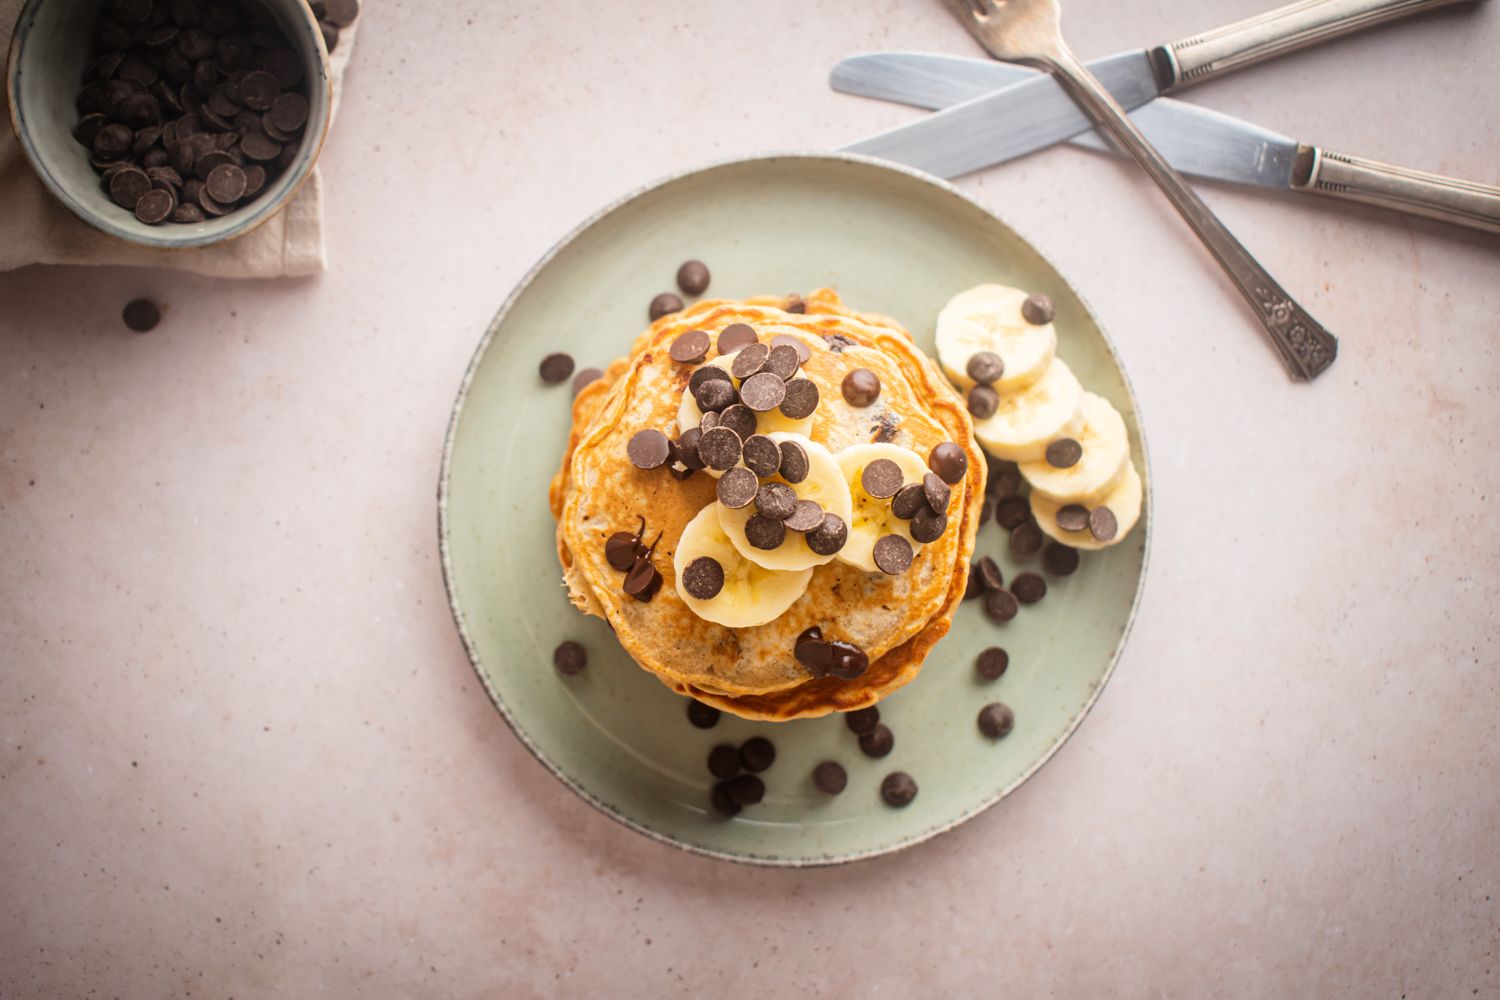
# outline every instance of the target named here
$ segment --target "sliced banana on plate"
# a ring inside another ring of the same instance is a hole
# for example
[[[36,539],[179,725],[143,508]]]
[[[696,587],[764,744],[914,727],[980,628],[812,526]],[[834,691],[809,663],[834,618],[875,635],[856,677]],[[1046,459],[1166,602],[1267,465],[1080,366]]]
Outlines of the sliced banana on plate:
[[[923,458],[910,450],[890,443],[853,444],[836,455],[837,463],[852,500],[852,516],[850,520],[847,541],[837,555],[839,560],[869,572],[881,572],[874,559],[874,546],[878,539],[889,534],[899,535],[911,543],[914,556],[921,551],[923,544],[912,538],[909,521],[896,517],[889,497],[883,499],[870,496],[862,484],[862,474],[867,466],[879,459],[894,461],[901,471],[904,484],[920,483],[930,470]]]
[[[779,473],[761,480],[761,484],[778,483],[787,484],[798,500],[812,500],[825,512],[836,515],[848,526],[852,515],[851,493],[839,463],[826,447],[800,434],[778,431],[766,435],[779,446],[786,442],[792,442],[801,447],[808,460],[807,476],[792,484]],[[768,569],[785,570],[803,570],[827,563],[834,558],[834,554],[822,555],[814,552],[807,544],[804,532],[787,528],[782,542],[774,548],[764,549],[752,545],[746,533],[746,524],[758,512],[755,501],[736,509],[716,501],[713,505],[724,533],[743,558]]]
[[[1001,393],[999,407],[994,415],[974,424],[975,436],[982,446],[995,457],[1018,462],[1029,462],[1043,459],[1047,445],[1057,437],[1069,434],[1076,430],[1083,391],[1076,377],[1061,359],[1054,359],[1038,382],[1019,390]]]
[[[960,388],[966,389],[976,384],[966,371],[970,358],[978,352],[992,352],[1003,360],[1004,372],[994,386],[1001,394],[1020,389],[1040,379],[1055,357],[1056,333],[1052,323],[1033,325],[1023,317],[1021,307],[1029,295],[1021,290],[997,284],[982,284],[955,295],[939,313],[936,322],[936,345],[940,364],[948,375]]]
[[[1086,503],[1111,491],[1121,480],[1129,463],[1130,447],[1124,419],[1111,403],[1096,394],[1083,392],[1080,407],[1081,425],[1067,437],[1080,445],[1081,453],[1074,464],[1065,468],[1055,467],[1046,455],[1038,461],[1020,463],[1019,469],[1034,491],[1060,503]]]
[[[677,594],[698,617],[731,628],[747,628],[765,624],[779,617],[804,594],[812,575],[811,568],[793,571],[768,569],[743,558],[722,529],[715,508],[718,503],[710,503],[685,526],[673,558]],[[712,597],[698,598],[690,594],[683,578],[694,561],[704,557],[713,560],[722,573],[722,585]]]
[[[1073,548],[1084,550],[1100,550],[1122,541],[1133,528],[1139,519],[1143,497],[1143,483],[1132,462],[1126,461],[1124,475],[1111,491],[1087,505],[1062,504],[1033,491],[1030,497],[1031,508],[1041,530],[1050,537]],[[1090,521],[1101,521],[1108,538],[1098,538]],[[1059,524],[1059,512],[1065,512],[1062,520],[1082,525],[1072,530],[1066,529]],[[1107,508],[1109,518],[1097,514],[1098,508]]]

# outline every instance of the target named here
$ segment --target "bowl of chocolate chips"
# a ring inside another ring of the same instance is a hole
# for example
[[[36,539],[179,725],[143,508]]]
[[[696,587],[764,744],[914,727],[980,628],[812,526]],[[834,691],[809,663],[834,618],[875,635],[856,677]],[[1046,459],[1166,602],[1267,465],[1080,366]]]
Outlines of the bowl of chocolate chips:
[[[49,191],[79,217],[104,233],[144,247],[171,250],[210,246],[247,233],[283,209],[312,171],[330,121],[331,105],[325,30],[307,0],[27,0],[18,18],[9,55],[6,84],[12,126],[30,164]],[[326,4],[325,21],[356,1]]]

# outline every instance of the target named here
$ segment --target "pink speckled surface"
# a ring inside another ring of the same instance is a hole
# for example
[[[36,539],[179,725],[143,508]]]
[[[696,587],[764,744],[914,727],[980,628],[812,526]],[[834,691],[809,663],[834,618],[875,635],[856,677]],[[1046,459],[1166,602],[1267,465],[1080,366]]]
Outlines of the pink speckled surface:
[[[477,685],[448,618],[436,556],[433,489],[451,396],[477,337],[510,286],[557,237],[607,199],[690,163],[769,148],[835,145],[913,113],[829,93],[824,77],[837,56],[869,48],[974,49],[936,2],[504,4],[369,3],[335,142],[324,157],[331,270],[319,279],[239,283],[140,271],[36,269],[0,276],[0,996],[768,996],[1096,995],[1446,997],[1500,995],[1500,531],[1499,421],[1500,240],[1357,208],[1214,188],[1205,196],[1290,290],[1343,339],[1343,357],[1313,388],[1289,385],[1231,292],[1142,178],[1120,164],[1060,149],[964,181],[1074,278],[1122,349],[1151,438],[1157,507],[1150,579],[1134,634],[1110,690],[1058,759],[1013,797],[961,830],[902,855],[828,871],[756,871],[685,855],[631,834],[563,790],[510,735]],[[1189,98],[1345,151],[1500,183],[1500,12],[1480,5],[1369,33],[1194,89]],[[1254,0],[1072,5],[1064,25],[1083,56],[1179,37],[1266,7]],[[123,332],[119,307],[140,293],[167,303],[166,321],[148,337]]]

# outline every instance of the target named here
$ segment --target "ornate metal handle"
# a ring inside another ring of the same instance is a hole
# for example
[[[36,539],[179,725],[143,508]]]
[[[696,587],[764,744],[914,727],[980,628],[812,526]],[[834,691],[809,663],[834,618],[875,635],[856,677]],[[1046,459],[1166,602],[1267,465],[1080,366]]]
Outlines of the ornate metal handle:
[[[1305,0],[1152,50],[1152,64],[1163,91],[1373,25],[1452,3],[1459,0]]]
[[[1061,46],[1052,56],[1036,60],[1052,71],[1094,123],[1109,132],[1142,165],[1203,242],[1255,312],[1294,380],[1312,380],[1331,365],[1337,354],[1337,340],[1289,296],[1236,239],[1131,122],[1125,112],[1071,53]]]
[[[1410,169],[1304,145],[1300,145],[1293,171],[1293,190],[1326,195],[1420,215],[1492,233],[1500,233],[1500,187],[1492,186]]]

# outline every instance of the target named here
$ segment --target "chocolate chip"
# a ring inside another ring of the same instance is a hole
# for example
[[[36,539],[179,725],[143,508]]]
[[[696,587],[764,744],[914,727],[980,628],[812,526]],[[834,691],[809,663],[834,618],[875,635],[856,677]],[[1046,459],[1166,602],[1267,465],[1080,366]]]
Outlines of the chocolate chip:
[[[674,339],[669,348],[669,355],[674,362],[689,364],[698,364],[705,358],[710,346],[710,339],[706,331],[694,329],[684,332]]]
[[[710,800],[713,808],[719,814],[728,818],[732,818],[740,812],[742,807],[728,794],[728,782],[719,782],[713,787]]]
[[[986,589],[976,564],[971,563],[969,569],[965,591],[962,599],[966,601],[981,597]]]
[[[143,170],[133,166],[129,166],[115,173],[109,180],[109,195],[119,206],[133,211],[137,201],[153,188],[151,182]]]
[[[997,503],[997,499],[991,495],[986,495],[982,500],[978,525],[982,527],[992,520],[994,515]]]
[[[1080,556],[1077,550],[1069,546],[1053,542],[1044,550],[1042,558],[1043,565],[1046,571],[1056,576],[1069,576],[1078,568]]]
[[[753,410],[759,412],[767,412],[780,406],[785,397],[786,392],[785,383],[776,374],[764,371],[745,380],[740,387],[741,400]]]
[[[981,385],[989,385],[1000,379],[1004,371],[1004,362],[998,354],[988,351],[980,351],[971,356],[966,365],[966,371],[969,377]]]
[[[818,555],[832,555],[840,551],[847,541],[847,526],[843,519],[832,513],[825,513],[821,524],[816,528],[806,533],[806,542],[809,548]],[[785,475],[785,466],[782,473]]]
[[[1030,506],[1026,498],[1019,496],[1009,496],[1000,500],[996,509],[996,519],[999,525],[1006,529],[1013,529],[1031,518]]]
[[[718,352],[722,355],[731,354],[757,341],[756,331],[746,323],[734,323],[724,328],[718,335],[717,344]]]
[[[1117,520],[1113,511],[1107,506],[1100,506],[1094,508],[1089,515],[1089,529],[1094,538],[1102,542],[1107,542],[1114,539],[1118,530]]]
[[[203,222],[205,218],[200,207],[196,204],[184,202],[178,205],[173,211],[170,218],[173,223],[188,224]]]
[[[215,165],[205,179],[205,187],[216,201],[223,203],[232,203],[238,201],[243,196],[247,186],[247,180],[243,170],[231,162]]]
[[[1021,310],[1023,318],[1032,325],[1042,325],[1052,322],[1055,316],[1055,309],[1052,300],[1046,295],[1042,293],[1032,293],[1022,303]]]
[[[948,508],[951,497],[951,487],[933,472],[924,475],[922,484],[927,505],[936,514],[945,514]]]
[[[747,440],[755,434],[758,421],[755,412],[741,403],[734,403],[723,410],[719,415],[717,426],[728,428],[740,436],[742,441]]]
[[[166,220],[176,206],[176,199],[170,189],[155,188],[142,195],[135,204],[134,213],[138,220],[149,225],[154,225]]]
[[[729,509],[740,509],[749,505],[755,498],[759,488],[759,484],[754,473],[746,468],[730,468],[719,478],[716,490],[717,500]]]
[[[125,155],[133,146],[134,134],[130,128],[121,124],[113,123],[99,127],[94,134],[92,149],[95,155],[104,160],[113,160]]]
[[[1038,602],[1045,596],[1047,588],[1044,578],[1033,572],[1024,572],[1017,575],[1011,582],[1011,590],[1015,597],[1020,603],[1030,605]]]
[[[584,670],[587,664],[587,654],[585,648],[578,642],[571,640],[566,640],[557,646],[554,652],[553,659],[554,665],[558,672],[567,676],[575,675]]]
[[[794,655],[798,662],[807,667],[815,678],[826,676],[833,657],[833,645],[821,639],[821,631],[814,626],[803,632],[794,646]]]
[[[693,468],[681,465],[671,461],[667,466],[668,472],[675,480],[682,481],[688,479],[703,467]]]
[[[763,772],[773,764],[776,756],[775,746],[766,738],[757,736],[749,739],[742,743],[739,749],[741,760],[745,770],[755,773]]]
[[[1064,531],[1079,532],[1086,530],[1089,526],[1089,512],[1087,508],[1079,504],[1068,504],[1058,509],[1055,518],[1057,526]]]
[[[858,741],[861,751],[867,756],[874,758],[882,758],[890,753],[894,745],[894,737],[892,732],[885,724],[879,724],[869,732],[860,735]]]
[[[626,575],[622,588],[626,594],[644,603],[651,601],[661,584],[661,575],[653,566],[648,555],[640,555]]]
[[[556,384],[566,379],[573,373],[575,365],[574,359],[568,353],[550,353],[541,360],[539,367],[539,373],[544,382],[551,384]]]
[[[647,470],[659,468],[667,462],[670,450],[668,438],[661,431],[654,429],[644,429],[633,435],[627,445],[627,453],[630,460],[638,469]]]
[[[690,390],[701,412],[719,411],[739,401],[739,394],[731,381],[724,379],[706,379]],[[703,371],[716,370],[712,365]]]
[[[774,550],[784,542],[786,529],[782,521],[759,514],[755,514],[748,519],[744,528],[747,540],[757,549],[766,550]]]
[[[902,471],[894,461],[887,459],[876,459],[865,466],[861,473],[861,486],[868,495],[877,499],[893,498],[902,485]]]
[[[816,409],[820,398],[819,389],[810,379],[796,378],[785,383],[785,395],[779,407],[780,411],[789,418],[799,420],[811,416]]]
[[[239,148],[243,155],[252,160],[263,162],[275,160],[281,155],[283,147],[273,141],[266,135],[260,132],[252,132],[245,136],[240,142]]]
[[[856,735],[865,735],[874,731],[880,720],[880,712],[877,706],[871,706],[844,714],[844,720],[848,729]]]
[[[945,514],[935,514],[928,508],[924,506],[913,518],[909,529],[913,539],[918,542],[926,544],[936,541],[946,529],[949,520]]]
[[[670,460],[680,464],[686,469],[697,470],[705,467],[698,449],[703,431],[699,426],[684,431],[678,441],[672,443],[670,451]]]
[[[828,669],[831,675],[844,680],[854,680],[866,673],[869,663],[868,658],[864,651],[850,643],[836,640],[832,644],[833,656]]]
[[[759,488],[755,501],[757,510],[761,515],[780,521],[784,521],[791,516],[796,507],[797,497],[790,487],[781,483],[767,483]]]
[[[789,346],[797,352],[799,365],[807,363],[811,355],[811,348],[800,338],[787,334],[780,334],[773,337],[770,343],[773,348],[779,346]]]
[[[130,301],[124,308],[122,315],[125,325],[134,332],[147,332],[153,329],[158,325],[161,315],[158,306],[150,300],[141,298]]]
[[[1044,537],[1038,525],[1033,521],[1028,519],[1011,530],[1009,543],[1012,554],[1020,559],[1026,559],[1036,554],[1040,549],[1043,543]]]
[[[998,393],[989,385],[976,385],[969,390],[967,396],[967,407],[971,415],[977,420],[986,420],[994,416],[998,410],[1000,401]]]
[[[783,440],[780,444],[781,457],[779,471],[783,479],[790,483],[799,483],[805,480],[810,471],[810,461],[804,448],[795,441]]]
[[[983,735],[991,739],[998,739],[1008,735],[1012,731],[1014,723],[1014,712],[1007,706],[998,702],[985,705],[978,714],[978,726]]]
[[[303,67],[295,52],[287,48],[279,48],[268,52],[261,59],[262,68],[269,72],[276,78],[279,85],[285,92],[300,82],[303,76]]]
[[[719,425],[720,417],[719,412],[709,411],[701,415],[699,427],[702,432],[706,432]]]
[[[747,345],[736,353],[730,366],[730,370],[734,377],[741,379],[747,379],[763,370],[771,349],[767,345],[757,342]]]
[[[968,458],[963,449],[953,442],[943,442],[934,447],[928,457],[928,467],[946,483],[952,485],[961,481],[967,473]]]
[[[745,439],[743,447],[743,462],[757,477],[768,478],[776,474],[781,464],[781,452],[777,443],[768,437],[756,434]]]
[[[983,598],[983,608],[987,616],[998,623],[1005,623],[1014,618],[1018,611],[1019,605],[1014,595],[1009,591],[1002,588],[988,591]]]
[[[359,12],[359,0],[323,0],[324,13],[323,17],[331,23],[339,27],[347,27],[355,20]]]
[[[785,344],[772,346],[764,369],[774,374],[784,381],[789,380],[795,375],[801,363],[800,355],[795,346]]]
[[[717,560],[707,556],[696,557],[684,570],[682,578],[683,587],[690,596],[700,600],[709,600],[715,597],[721,592],[724,582],[724,569]]]
[[[741,761],[738,748],[731,744],[723,743],[713,746],[707,758],[708,769],[713,776],[722,780],[726,780],[734,777],[741,772]]]
[[[805,499],[797,501],[794,511],[790,517],[786,519],[785,524],[788,529],[806,533],[816,528],[822,523],[824,512],[822,508],[816,501]]]
[[[279,84],[273,75],[263,70],[255,70],[245,74],[239,83],[238,89],[243,104],[257,111],[264,112],[271,110],[280,92]],[[220,111],[220,115],[234,113]]]
[[[887,775],[883,780],[881,786],[881,797],[886,804],[895,808],[903,808],[909,805],[917,795],[918,789],[915,781],[908,773],[898,771]]]
[[[976,671],[983,679],[991,681],[996,680],[1004,674],[1008,666],[1008,653],[1002,648],[997,646],[984,649],[978,656],[975,663]]]
[[[688,699],[687,716],[691,724],[696,728],[705,729],[713,728],[718,722],[722,714],[720,710],[693,699]]]
[[[873,547],[873,559],[879,569],[889,575],[900,575],[910,568],[913,558],[912,544],[903,536],[895,534],[889,534],[878,538]]]
[[[1075,466],[1082,456],[1082,446],[1076,439],[1065,437],[1050,442],[1045,451],[1045,458],[1048,464],[1055,468],[1063,469]]]
[[[988,556],[982,556],[976,563],[977,569],[984,587],[989,590],[997,590],[1002,588],[1004,584],[1003,575],[998,565],[994,559]]]
[[[665,316],[682,310],[684,306],[682,299],[673,293],[662,293],[655,296],[650,302],[648,308],[648,315],[653,322]]]
[[[709,286],[711,275],[706,265],[697,260],[690,260],[683,263],[679,268],[676,276],[676,280],[679,287],[685,294],[693,296],[701,295]]]
[[[849,405],[858,408],[864,408],[873,404],[879,396],[881,387],[878,377],[869,369],[859,368],[851,371],[842,379],[841,390],[844,398]]]
[[[699,441],[699,455],[707,467],[718,470],[730,470],[739,463],[742,453],[741,437],[735,431],[723,426],[718,426],[703,433]],[[709,385],[718,385],[721,383],[709,383]]]
[[[843,792],[847,786],[848,779],[846,769],[836,761],[822,761],[815,767],[812,776],[813,782],[818,791],[830,795],[837,795]]]
[[[728,372],[714,364],[697,368],[690,377],[688,383],[689,392],[693,395],[696,401],[698,389],[707,381],[722,381],[733,387],[733,383]]]
[[[627,572],[632,566],[637,556],[642,550],[640,534],[620,531],[613,534],[606,540],[605,547],[606,561],[615,569],[621,572]]]
[[[572,384],[572,390],[575,397],[587,386],[604,375],[601,369],[591,367],[580,370],[574,376]]]
[[[924,489],[921,484],[913,484],[903,485],[893,497],[891,503],[892,514],[898,518],[909,521],[920,510],[924,509],[927,503]]]
[[[743,774],[732,779],[726,783],[726,792],[732,800],[741,805],[753,805],[762,801],[765,793],[765,785],[761,779],[753,775]]]
[[[276,97],[269,112],[270,123],[289,136],[303,128],[307,121],[309,113],[309,106],[305,97],[297,93],[284,93]]]
[[[794,293],[789,293],[783,301],[781,307],[783,311],[794,314],[806,314],[806,303],[801,295]]]

